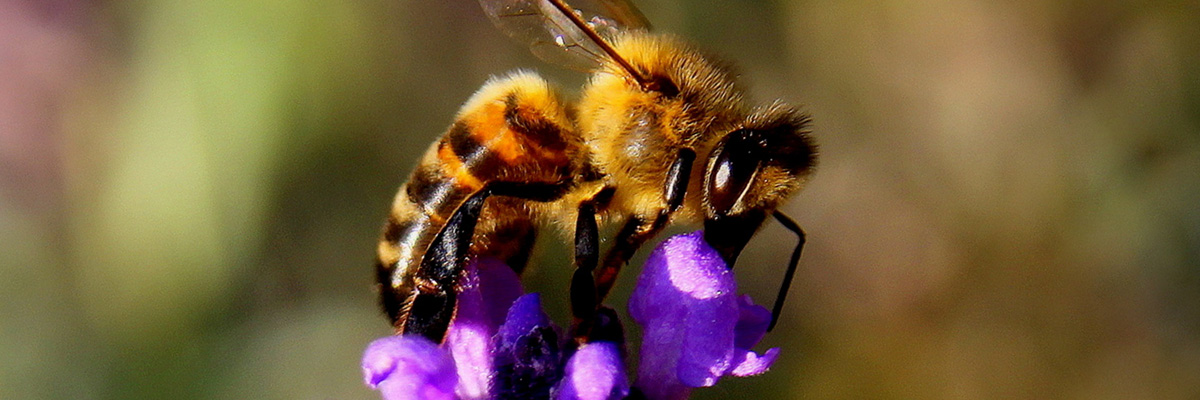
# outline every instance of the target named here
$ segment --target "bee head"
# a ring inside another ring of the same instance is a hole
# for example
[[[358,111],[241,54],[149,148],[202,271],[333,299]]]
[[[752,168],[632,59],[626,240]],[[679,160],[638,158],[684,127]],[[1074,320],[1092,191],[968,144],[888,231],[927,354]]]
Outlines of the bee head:
[[[816,164],[816,146],[806,130],[810,119],[790,107],[776,104],[757,111],[749,116],[745,122],[719,140],[712,149],[707,159],[703,188],[706,238],[722,255],[731,264],[767,216],[803,186]]]

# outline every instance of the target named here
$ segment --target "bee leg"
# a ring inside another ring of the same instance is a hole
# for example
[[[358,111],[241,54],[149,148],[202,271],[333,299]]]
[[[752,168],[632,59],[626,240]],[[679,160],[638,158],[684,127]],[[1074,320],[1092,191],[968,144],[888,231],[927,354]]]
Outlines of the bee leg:
[[[404,333],[420,334],[437,343],[441,342],[453,316],[456,300],[455,286],[465,264],[467,254],[473,234],[485,201],[492,194],[487,190],[480,190],[464,201],[455,211],[430,244],[414,277],[416,288],[408,317],[404,322]]]
[[[779,211],[775,211],[773,215],[783,226],[797,235],[798,242],[792,253],[786,273],[776,298],[772,311],[772,319],[768,327],[768,331],[773,330],[780,318],[785,300],[798,266],[798,262],[801,256],[802,250],[806,241],[806,235],[802,228],[790,218]]]
[[[570,301],[572,314],[574,318],[573,329],[575,338],[587,338],[599,303],[597,296],[595,281],[592,275],[598,262],[599,234],[596,219],[596,204],[589,200],[582,203],[579,208],[577,217],[575,239],[575,269],[572,277],[570,289]]]
[[[612,246],[606,254],[604,260],[595,273],[597,302],[602,302],[615,283],[616,278],[620,270],[643,244],[662,230],[665,226],[669,215],[664,211],[651,222],[635,216],[630,217],[618,233]]]
[[[475,229],[487,198],[493,195],[512,197],[541,202],[552,201],[562,196],[570,187],[570,182],[550,183],[494,182],[488,183],[480,190],[468,197],[454,212],[429,245],[414,278],[416,288],[408,317],[404,324],[403,332],[420,334],[440,344],[444,336],[455,311],[457,282],[468,259],[468,252]]]
[[[668,171],[667,177],[665,181],[665,189],[664,193],[668,208],[667,212],[672,213],[682,205],[689,184],[691,173],[691,169],[696,157],[695,151],[691,149],[685,148],[679,151],[678,155]]]
[[[691,176],[691,169],[696,157],[695,150],[683,147],[678,153],[668,171],[664,184],[664,195],[667,207],[651,220],[646,220],[636,216],[630,218],[617,234],[616,241],[605,257],[604,262],[595,274],[597,303],[602,302],[614,284],[619,271],[645,242],[659,233],[669,220],[670,214],[680,207],[684,200]]]

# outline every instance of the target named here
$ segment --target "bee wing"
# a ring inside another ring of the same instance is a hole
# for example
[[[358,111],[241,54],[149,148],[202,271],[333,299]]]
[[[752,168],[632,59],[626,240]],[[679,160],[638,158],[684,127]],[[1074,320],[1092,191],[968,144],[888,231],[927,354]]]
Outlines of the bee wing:
[[[592,0],[595,4],[592,9],[597,10],[602,10],[603,17],[626,29],[643,29],[647,30],[651,29],[650,23],[632,3],[628,0]]]
[[[545,61],[581,71],[590,71],[608,57],[601,45],[594,40],[585,29],[578,26],[550,0],[479,0],[488,16],[499,29],[515,39],[529,45],[534,54]],[[601,37],[609,37],[624,29],[649,29],[649,24],[637,9],[627,0],[591,0],[578,2],[586,8],[569,7],[586,23],[587,29]]]

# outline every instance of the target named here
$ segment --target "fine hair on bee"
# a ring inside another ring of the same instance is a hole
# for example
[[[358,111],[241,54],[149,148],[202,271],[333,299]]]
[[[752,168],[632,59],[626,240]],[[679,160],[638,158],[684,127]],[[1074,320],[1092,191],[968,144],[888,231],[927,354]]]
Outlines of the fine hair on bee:
[[[763,106],[748,105],[729,65],[701,52],[677,37],[649,32],[649,25],[631,4],[622,0],[592,0],[596,8],[573,9],[560,0],[480,0],[482,7],[500,30],[529,45],[535,54],[556,64],[574,67],[591,73],[576,103],[564,101],[548,83],[534,73],[521,71],[492,79],[466,101],[448,131],[426,151],[415,171],[396,196],[378,248],[377,274],[383,306],[398,334],[420,334],[440,343],[455,313],[457,285],[467,263],[479,257],[496,258],[521,272],[541,226],[554,226],[574,236],[574,268],[570,290],[574,337],[585,342],[605,335],[593,323],[620,270],[641,247],[670,224],[704,224],[706,240],[732,268],[743,248],[770,216],[798,237],[773,309],[772,329],[779,318],[806,237],[801,227],[777,209],[804,185],[816,166],[816,145],[809,135],[809,117],[779,100]],[[600,227],[612,225],[617,230],[602,258]]]

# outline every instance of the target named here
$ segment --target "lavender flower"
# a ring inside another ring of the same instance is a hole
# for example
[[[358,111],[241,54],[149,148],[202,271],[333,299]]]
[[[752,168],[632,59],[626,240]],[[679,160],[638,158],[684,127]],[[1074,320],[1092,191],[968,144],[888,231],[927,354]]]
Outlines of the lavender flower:
[[[362,364],[366,384],[371,388],[380,390],[385,399],[400,399],[447,400],[454,399],[454,391],[459,379],[454,370],[455,364],[449,353],[445,352],[427,339],[418,335],[388,337],[377,340],[370,345],[365,352]]]
[[[367,385],[380,390],[385,399],[559,399],[613,400],[625,398],[631,393],[622,356],[624,343],[596,341],[570,349],[571,340],[543,313],[538,294],[521,295],[519,279],[508,267],[494,260],[484,260],[469,264],[460,289],[458,311],[441,348],[416,335],[378,339],[368,347],[362,362]],[[765,334],[771,315],[765,308],[753,304],[748,296],[737,297],[734,276],[714,250],[704,242],[702,232],[672,237],[655,249],[647,261],[629,303],[629,315],[645,328],[634,391],[649,399],[686,399],[693,388],[712,386],[724,375],[746,376],[764,373],[778,357],[778,347],[759,355],[751,350]]]
[[[567,364],[564,378],[561,383],[560,388],[555,398],[559,400],[580,399],[621,399],[628,395],[629,390],[618,345],[610,342],[592,342],[579,349]]]
[[[750,350],[764,335],[771,319],[769,311],[752,303],[747,295],[737,299],[735,278],[716,251],[704,242],[702,231],[670,238],[656,249],[647,261],[629,302],[630,316],[644,328],[637,385],[649,399],[685,399],[693,388],[712,386],[724,375],[750,376],[765,372],[778,356],[778,348],[773,348],[760,357]]]
[[[445,340],[445,346],[453,356],[461,382],[457,391],[460,397],[466,399],[487,398],[491,379],[494,375],[491,361],[493,357],[492,338],[505,320],[510,306],[522,293],[519,277],[506,265],[495,259],[482,259],[467,266],[467,273],[460,285],[459,306]]]

